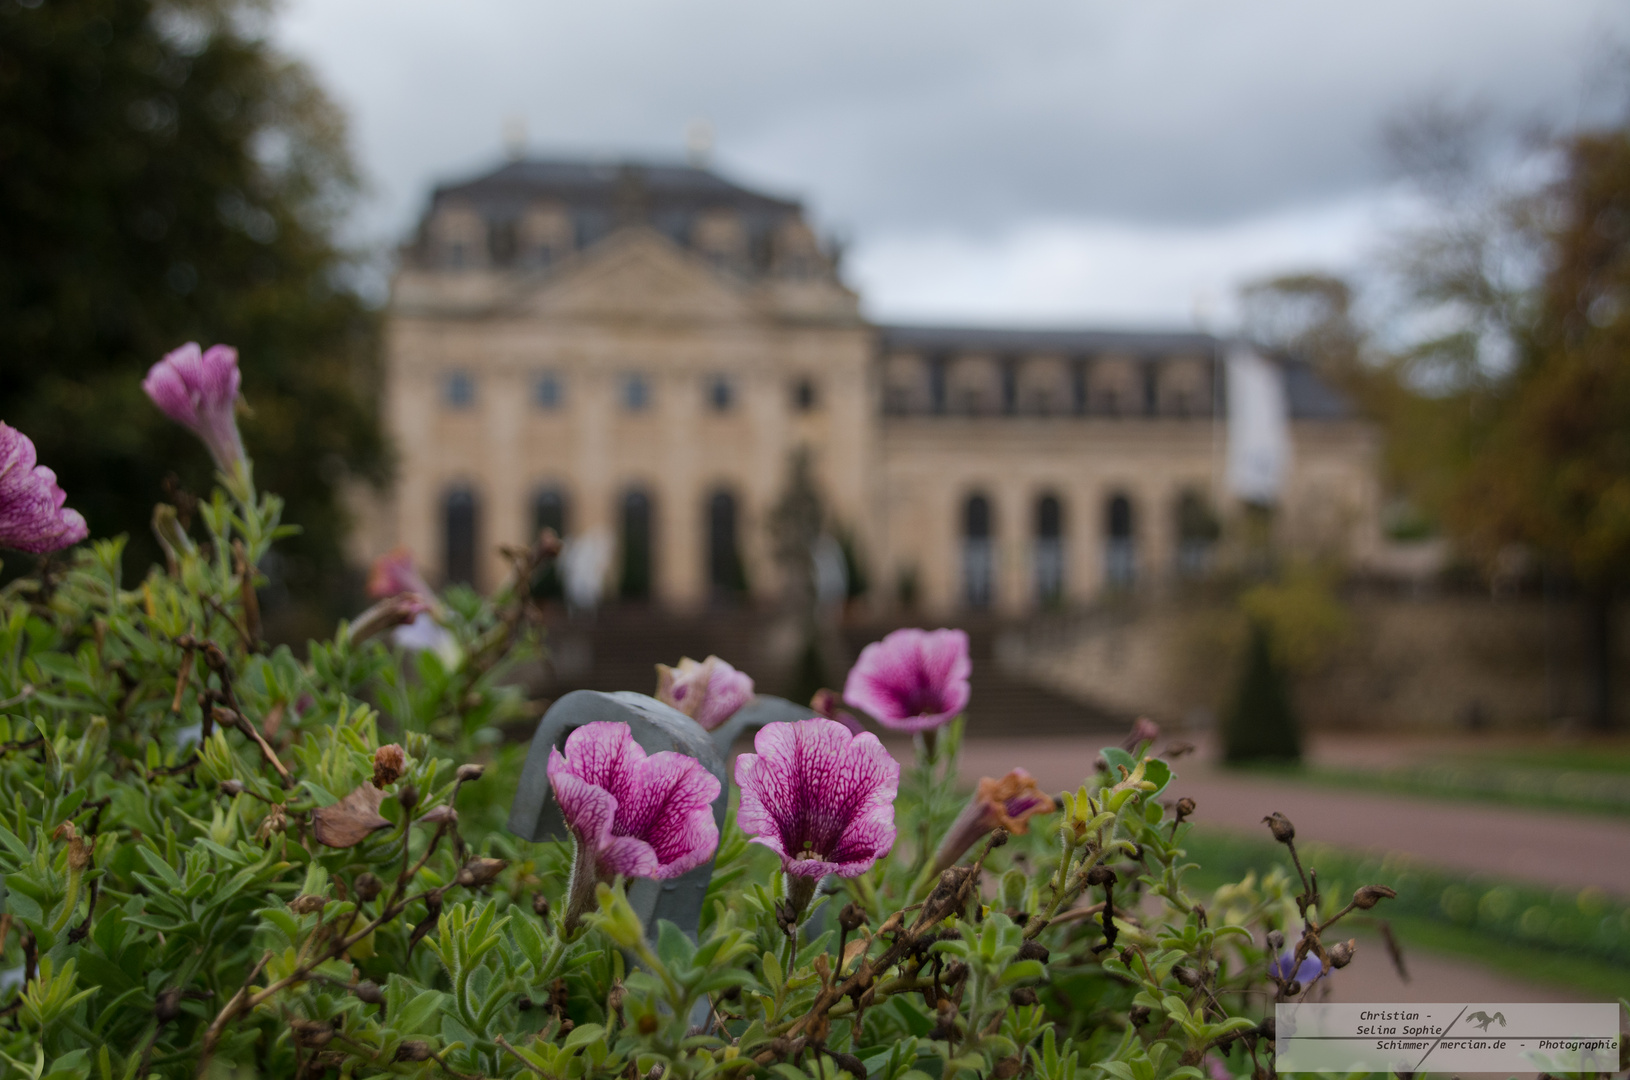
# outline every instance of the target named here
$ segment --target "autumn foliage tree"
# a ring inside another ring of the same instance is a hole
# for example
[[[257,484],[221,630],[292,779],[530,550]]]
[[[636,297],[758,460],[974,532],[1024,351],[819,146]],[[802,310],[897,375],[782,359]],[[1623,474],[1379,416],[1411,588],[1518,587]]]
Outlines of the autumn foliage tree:
[[[1403,431],[1415,435],[1415,486],[1469,553],[1491,560],[1517,545],[1574,588],[1585,616],[1591,676],[1590,715],[1594,727],[1614,726],[1614,612],[1630,575],[1630,131],[1622,127],[1567,136],[1549,149],[1553,178],[1541,188],[1485,201],[1414,236],[1405,248],[1404,281],[1443,331],[1418,341],[1400,356],[1403,364],[1447,391],[1414,397],[1394,418]]]

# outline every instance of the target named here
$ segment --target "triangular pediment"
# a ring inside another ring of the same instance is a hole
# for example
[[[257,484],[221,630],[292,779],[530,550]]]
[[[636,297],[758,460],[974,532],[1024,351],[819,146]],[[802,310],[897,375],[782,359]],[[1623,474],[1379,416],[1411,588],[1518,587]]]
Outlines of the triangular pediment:
[[[755,315],[747,286],[737,284],[698,258],[682,250],[653,229],[634,227],[619,231],[524,289],[515,299],[512,311],[552,319],[681,322],[685,323],[735,321]]]

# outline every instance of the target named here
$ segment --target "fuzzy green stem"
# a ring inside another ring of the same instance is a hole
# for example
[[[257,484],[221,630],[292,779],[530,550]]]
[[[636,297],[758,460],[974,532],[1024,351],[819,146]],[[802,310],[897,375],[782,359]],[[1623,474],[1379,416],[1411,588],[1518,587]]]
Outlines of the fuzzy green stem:
[[[574,834],[574,858],[568,889],[566,909],[563,915],[562,932],[568,934],[575,933],[584,914],[593,908],[596,902],[596,887],[599,881],[593,853]]]

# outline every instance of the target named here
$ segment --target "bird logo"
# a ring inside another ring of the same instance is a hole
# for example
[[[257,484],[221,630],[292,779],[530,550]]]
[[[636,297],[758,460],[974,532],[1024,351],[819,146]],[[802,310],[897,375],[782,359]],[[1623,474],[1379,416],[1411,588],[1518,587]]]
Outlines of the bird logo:
[[[1491,1026],[1496,1020],[1503,1028],[1507,1024],[1502,1012],[1497,1012],[1492,1015],[1480,1010],[1467,1015],[1467,1020],[1486,1032]]]

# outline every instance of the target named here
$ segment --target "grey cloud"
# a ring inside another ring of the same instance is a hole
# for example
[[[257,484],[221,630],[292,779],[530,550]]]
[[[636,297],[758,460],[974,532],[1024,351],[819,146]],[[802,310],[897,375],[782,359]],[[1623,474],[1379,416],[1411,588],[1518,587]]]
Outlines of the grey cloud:
[[[1246,0],[1223,4],[1145,0],[1135,5],[1099,3],[832,0],[820,5],[765,4],[760,0],[606,0],[593,4],[417,0],[299,0],[281,31],[294,50],[308,56],[356,117],[364,159],[381,189],[381,212],[394,228],[404,225],[433,180],[492,163],[504,115],[524,114],[536,149],[676,156],[686,122],[705,115],[718,127],[720,166],[745,181],[805,197],[820,216],[859,233],[942,228],[995,232],[1025,220],[1090,219],[1181,225],[1229,221],[1350,196],[1382,181],[1379,132],[1385,117],[1411,102],[1436,97],[1486,100],[1500,114],[1571,122],[1581,110],[1584,63],[1594,40],[1625,37],[1630,9],[1600,0],[1453,0],[1336,5]]]

